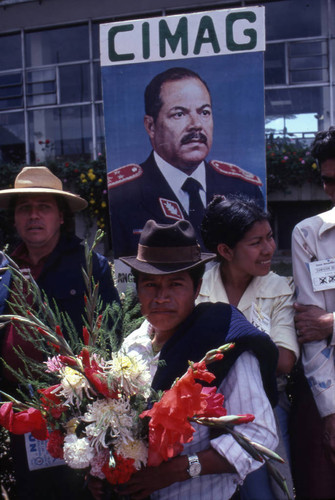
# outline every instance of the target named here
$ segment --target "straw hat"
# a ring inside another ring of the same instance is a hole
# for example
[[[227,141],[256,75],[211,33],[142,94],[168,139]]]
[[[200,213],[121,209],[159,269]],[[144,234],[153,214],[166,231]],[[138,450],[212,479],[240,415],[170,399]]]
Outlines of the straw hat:
[[[141,234],[138,249],[137,256],[125,257],[121,257],[120,260],[128,265],[134,270],[150,274],[166,274],[191,269],[196,267],[215,258],[217,254],[211,253],[202,253],[196,239],[196,235],[193,227],[189,221],[185,220],[180,220],[173,224],[158,224],[153,219],[146,222]]]
[[[63,190],[63,185],[60,179],[56,176],[45,166],[26,166],[20,171],[15,180],[14,187],[15,188],[0,190],[0,208],[8,208],[9,203],[13,196],[25,194],[50,194],[63,196],[66,200],[70,209],[74,212],[80,211],[87,207],[88,202],[79,196]]]

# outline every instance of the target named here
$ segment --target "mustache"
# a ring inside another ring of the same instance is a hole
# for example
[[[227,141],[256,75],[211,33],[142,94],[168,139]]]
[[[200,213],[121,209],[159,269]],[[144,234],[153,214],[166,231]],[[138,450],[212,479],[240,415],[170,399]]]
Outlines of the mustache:
[[[193,141],[194,139],[205,144],[207,144],[207,139],[206,135],[199,131],[194,131],[187,134],[182,137],[181,142],[182,145],[187,144]]]

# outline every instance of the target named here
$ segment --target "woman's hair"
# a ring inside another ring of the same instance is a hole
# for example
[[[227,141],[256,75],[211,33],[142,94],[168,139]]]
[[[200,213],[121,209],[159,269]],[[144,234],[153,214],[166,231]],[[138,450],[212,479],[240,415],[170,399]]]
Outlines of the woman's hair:
[[[218,244],[223,243],[233,249],[251,228],[255,222],[270,221],[270,215],[261,208],[255,200],[241,195],[230,195],[228,196],[216,195],[206,208],[204,218],[201,227],[201,231],[204,243],[209,251],[214,252],[218,255],[217,248]]]

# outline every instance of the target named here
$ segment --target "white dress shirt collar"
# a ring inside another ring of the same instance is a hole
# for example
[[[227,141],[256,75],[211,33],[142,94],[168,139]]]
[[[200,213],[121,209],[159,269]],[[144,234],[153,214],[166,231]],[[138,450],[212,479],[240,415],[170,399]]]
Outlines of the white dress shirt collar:
[[[154,159],[159,169],[187,213],[189,212],[189,196],[186,192],[182,190],[182,185],[188,177],[192,177],[200,183],[202,187],[200,191],[200,197],[205,207],[206,205],[206,179],[205,164],[203,160],[199,166],[195,169],[193,173],[189,176],[182,171],[171,165],[163,159],[154,151]]]

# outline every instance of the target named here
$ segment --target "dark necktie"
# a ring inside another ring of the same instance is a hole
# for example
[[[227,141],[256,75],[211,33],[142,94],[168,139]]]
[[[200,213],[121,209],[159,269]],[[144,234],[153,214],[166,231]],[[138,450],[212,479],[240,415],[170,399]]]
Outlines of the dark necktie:
[[[189,219],[198,234],[200,234],[200,227],[204,214],[204,206],[201,199],[199,190],[201,189],[201,185],[198,181],[191,177],[188,177],[182,186],[182,190],[188,193],[189,197]]]

